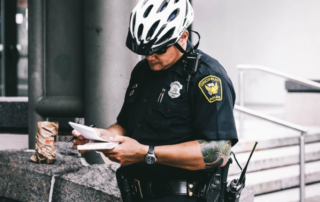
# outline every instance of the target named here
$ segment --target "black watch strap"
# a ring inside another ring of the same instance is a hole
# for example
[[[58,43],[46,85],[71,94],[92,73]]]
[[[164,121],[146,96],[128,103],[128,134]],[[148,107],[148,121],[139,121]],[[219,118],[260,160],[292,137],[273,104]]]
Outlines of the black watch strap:
[[[150,145],[148,150],[148,154],[154,154],[154,146],[152,146]]]

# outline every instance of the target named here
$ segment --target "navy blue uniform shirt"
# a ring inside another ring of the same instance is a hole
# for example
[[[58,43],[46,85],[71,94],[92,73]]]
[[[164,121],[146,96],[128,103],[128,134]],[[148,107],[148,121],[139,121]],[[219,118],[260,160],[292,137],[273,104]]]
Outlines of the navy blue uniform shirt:
[[[117,121],[127,132],[128,136],[145,145],[170,145],[197,140],[231,140],[234,146],[238,140],[234,118],[233,111],[235,100],[235,93],[232,83],[223,67],[217,61],[201,51],[197,50],[202,56],[201,63],[197,72],[193,77],[190,83],[189,92],[186,91],[187,87],[186,77],[183,72],[182,62],[182,58],[166,70],[158,71],[151,70],[146,59],[139,62],[132,72],[130,82],[125,96],[125,100]],[[139,179],[199,179],[208,176],[204,171],[191,171],[159,164],[149,165],[144,162],[134,164],[123,168],[128,177]]]

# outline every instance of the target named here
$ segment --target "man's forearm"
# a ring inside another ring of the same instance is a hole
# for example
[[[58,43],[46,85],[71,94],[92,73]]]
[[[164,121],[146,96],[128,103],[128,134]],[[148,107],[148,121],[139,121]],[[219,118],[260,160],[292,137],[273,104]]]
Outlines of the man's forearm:
[[[99,129],[100,134],[103,139],[110,140],[110,137],[115,137],[117,135],[123,136],[126,135],[126,130],[120,125],[116,123],[112,125],[107,129]]]
[[[179,144],[175,145],[159,146],[155,147],[155,153],[157,157],[157,163],[190,170],[197,170],[208,169],[216,167],[221,167],[225,165],[230,155],[231,147],[231,142],[227,140],[215,141],[210,141],[198,140]]]

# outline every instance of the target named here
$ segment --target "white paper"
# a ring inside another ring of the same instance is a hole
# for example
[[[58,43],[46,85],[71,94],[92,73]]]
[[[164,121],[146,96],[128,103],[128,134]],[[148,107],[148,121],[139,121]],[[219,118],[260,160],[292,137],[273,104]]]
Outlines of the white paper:
[[[69,124],[85,138],[85,139],[94,140],[106,142],[110,142],[108,141],[103,139],[96,133],[95,129],[84,125],[78,124],[73,122],[69,122]]]
[[[89,143],[82,145],[78,145],[77,148],[79,150],[103,150],[112,149],[117,146],[119,145],[119,143],[109,142],[107,143]]]

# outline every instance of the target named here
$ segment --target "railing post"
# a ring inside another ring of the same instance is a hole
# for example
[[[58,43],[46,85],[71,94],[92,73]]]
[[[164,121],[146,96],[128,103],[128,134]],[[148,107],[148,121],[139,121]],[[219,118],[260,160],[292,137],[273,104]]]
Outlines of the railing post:
[[[239,102],[241,103],[239,103],[241,107],[244,107],[244,74],[243,70],[240,69],[239,72]],[[239,114],[240,123],[239,128],[240,136],[243,136],[244,130],[244,114],[242,113]]]
[[[300,138],[300,202],[304,202],[305,200],[305,138],[306,132],[302,132]]]

